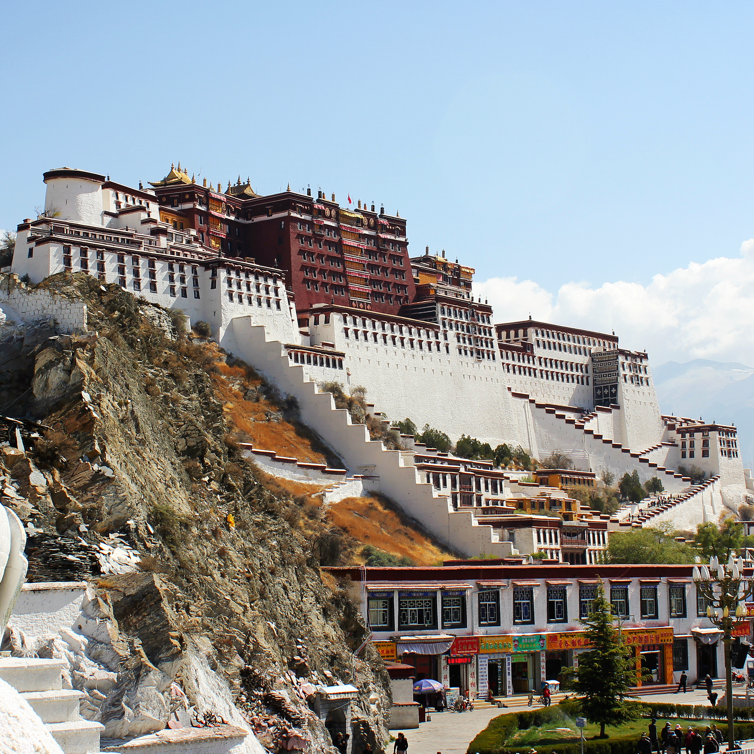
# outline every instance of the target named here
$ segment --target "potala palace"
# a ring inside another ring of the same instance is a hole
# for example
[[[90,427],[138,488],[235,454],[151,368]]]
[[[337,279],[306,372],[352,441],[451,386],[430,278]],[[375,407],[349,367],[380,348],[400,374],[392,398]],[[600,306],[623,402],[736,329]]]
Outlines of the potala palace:
[[[433,426],[457,440],[463,433],[492,444],[520,445],[538,459],[558,450],[570,457],[577,472],[592,480],[606,470],[618,476],[636,469],[642,481],[658,476],[667,492],[677,496],[671,505],[632,511],[633,525],[669,519],[681,529],[718,518],[724,506],[735,510],[754,487],[739,458],[736,427],[660,414],[647,354],[620,347],[618,336],[532,320],[494,324],[491,307],[472,295],[473,269],[430,252],[410,257],[405,219],[361,202],[347,209],[322,192],[257,194],[248,183],[200,184],[178,165],[148,189],[127,187],[99,174],[68,168],[47,171],[44,213],[19,225],[11,272],[35,283],[60,272],[85,272],[163,307],[182,310],[192,322],[207,321],[218,344],[258,369],[285,392],[298,398],[303,418],[343,457],[348,473],[388,494],[430,530],[463,552],[510,553],[516,538],[505,522],[511,499],[527,484],[485,462],[469,462],[408,442],[409,451],[387,451],[334,407],[331,396],[316,389],[325,380],[366,387],[368,399],[383,416]],[[24,297],[21,284],[6,282],[0,297],[7,321],[53,314],[64,327],[85,327],[85,321],[49,296]],[[604,545],[602,531],[629,523],[622,513],[611,521],[594,519],[584,563]],[[706,483],[693,487],[677,468],[695,464],[708,474]],[[564,534],[533,535],[562,559]],[[576,525],[583,516],[575,511],[563,519]],[[552,495],[540,510],[553,510]]]

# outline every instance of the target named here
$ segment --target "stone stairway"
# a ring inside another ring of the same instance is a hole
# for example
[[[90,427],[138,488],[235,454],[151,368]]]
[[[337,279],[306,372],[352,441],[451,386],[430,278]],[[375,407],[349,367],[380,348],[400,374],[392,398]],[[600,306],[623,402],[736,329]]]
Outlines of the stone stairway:
[[[85,720],[79,716],[79,701],[83,694],[74,690],[66,690],[62,688],[62,673],[66,665],[65,661],[51,659],[1,657],[0,662],[0,678],[17,690],[30,705],[43,722],[65,754],[95,754],[100,751],[100,732],[105,729],[101,724]]]

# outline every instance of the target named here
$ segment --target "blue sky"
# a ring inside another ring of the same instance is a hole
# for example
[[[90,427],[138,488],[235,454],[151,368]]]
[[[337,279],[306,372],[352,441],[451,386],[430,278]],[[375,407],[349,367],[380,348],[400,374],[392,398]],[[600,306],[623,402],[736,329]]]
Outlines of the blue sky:
[[[477,269],[478,292],[495,303],[497,317],[558,316],[567,324],[617,330],[629,347],[655,349],[654,360],[706,357],[754,363],[754,342],[726,329],[725,346],[714,336],[737,311],[754,311],[754,258],[740,249],[754,234],[754,85],[753,5],[745,3],[402,3],[137,3],[25,3],[4,8],[0,72],[7,113],[0,123],[0,228],[12,228],[43,202],[42,171],[64,165],[99,171],[128,184],[160,178],[175,160],[214,183],[247,176],[260,193],[308,186],[379,204],[408,218],[410,251],[441,250]],[[735,310],[705,326],[711,331],[704,347],[695,343],[698,309],[711,309],[721,298]],[[673,312],[661,339],[654,338],[651,311],[673,293]],[[708,263],[727,259],[730,288],[710,288]],[[683,284],[690,274],[701,280],[700,299],[690,308]],[[638,318],[633,303],[654,296]],[[657,274],[680,284],[657,288]],[[675,327],[687,327],[686,339],[673,337]],[[747,318],[741,331],[754,332],[754,322]]]

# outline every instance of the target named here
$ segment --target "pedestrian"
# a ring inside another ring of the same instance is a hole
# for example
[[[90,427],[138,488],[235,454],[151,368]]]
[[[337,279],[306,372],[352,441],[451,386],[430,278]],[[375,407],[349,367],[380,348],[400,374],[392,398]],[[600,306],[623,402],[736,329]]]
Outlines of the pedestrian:
[[[544,688],[542,693],[544,702],[544,706],[549,707],[551,703],[551,691],[549,685],[550,684],[546,684]]]
[[[707,691],[707,695],[710,696],[712,692],[713,686],[713,682],[709,674],[707,674],[705,678],[705,686]]]
[[[662,749],[664,752],[667,748],[667,742],[668,738],[671,733],[670,723],[666,722],[661,732],[661,736],[660,740]]]
[[[703,750],[704,754],[714,754],[719,751],[719,746],[716,740],[712,735],[708,735],[704,742]]]
[[[660,745],[657,732],[656,719],[652,717],[649,727],[649,735],[650,741],[652,745],[652,750],[659,754],[660,754]]]
[[[691,754],[692,744],[694,736],[694,732],[691,726],[689,726],[686,733],[684,737],[684,746],[686,754]]]
[[[638,743],[638,750],[639,754],[652,754],[652,745],[650,739],[646,733],[643,733]]]
[[[703,739],[698,731],[694,731],[691,748],[691,754],[701,754],[703,747]]]
[[[718,696],[719,695],[715,692],[709,692],[708,696],[711,707],[715,707]]]
[[[403,733],[399,732],[396,740],[394,746],[393,754],[397,754],[398,753],[402,754],[407,751],[408,747],[408,742]]]
[[[374,754],[374,751],[372,745],[368,742],[367,742],[362,749],[362,754]]]
[[[685,694],[687,690],[687,675],[685,671],[682,671],[677,691],[678,694],[682,688]]]
[[[335,747],[342,754],[347,754],[349,736],[342,733],[343,732],[338,732],[335,737],[334,743]]]
[[[681,751],[682,741],[675,730],[669,728],[666,743],[666,750],[667,754],[680,754]]]
[[[717,728],[716,724],[713,723],[711,733],[719,744],[723,743],[724,739],[722,732]]]

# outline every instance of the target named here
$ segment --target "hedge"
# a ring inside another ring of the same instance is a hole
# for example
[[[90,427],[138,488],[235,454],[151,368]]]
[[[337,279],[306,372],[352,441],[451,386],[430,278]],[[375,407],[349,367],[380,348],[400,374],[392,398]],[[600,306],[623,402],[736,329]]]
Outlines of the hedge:
[[[524,754],[530,746],[521,744],[510,748],[500,745],[518,730],[522,730],[553,722],[571,720],[579,714],[579,706],[577,700],[567,700],[557,705],[524,712],[503,714],[491,720],[488,726],[473,739],[468,748],[468,754]],[[640,716],[644,718],[656,716],[658,720],[666,718],[696,720],[725,718],[725,710],[718,707],[700,706],[685,707],[674,704],[653,704],[633,703],[640,707]],[[586,739],[584,746],[585,754],[637,754],[637,738],[634,734],[604,739]],[[580,740],[571,743],[549,744],[543,754],[580,754]],[[736,739],[754,738],[754,723],[744,723],[735,725]],[[741,719],[751,719],[750,709],[740,709]],[[727,725],[723,724],[718,726],[727,738]],[[695,716],[680,713],[690,713],[693,709]]]

